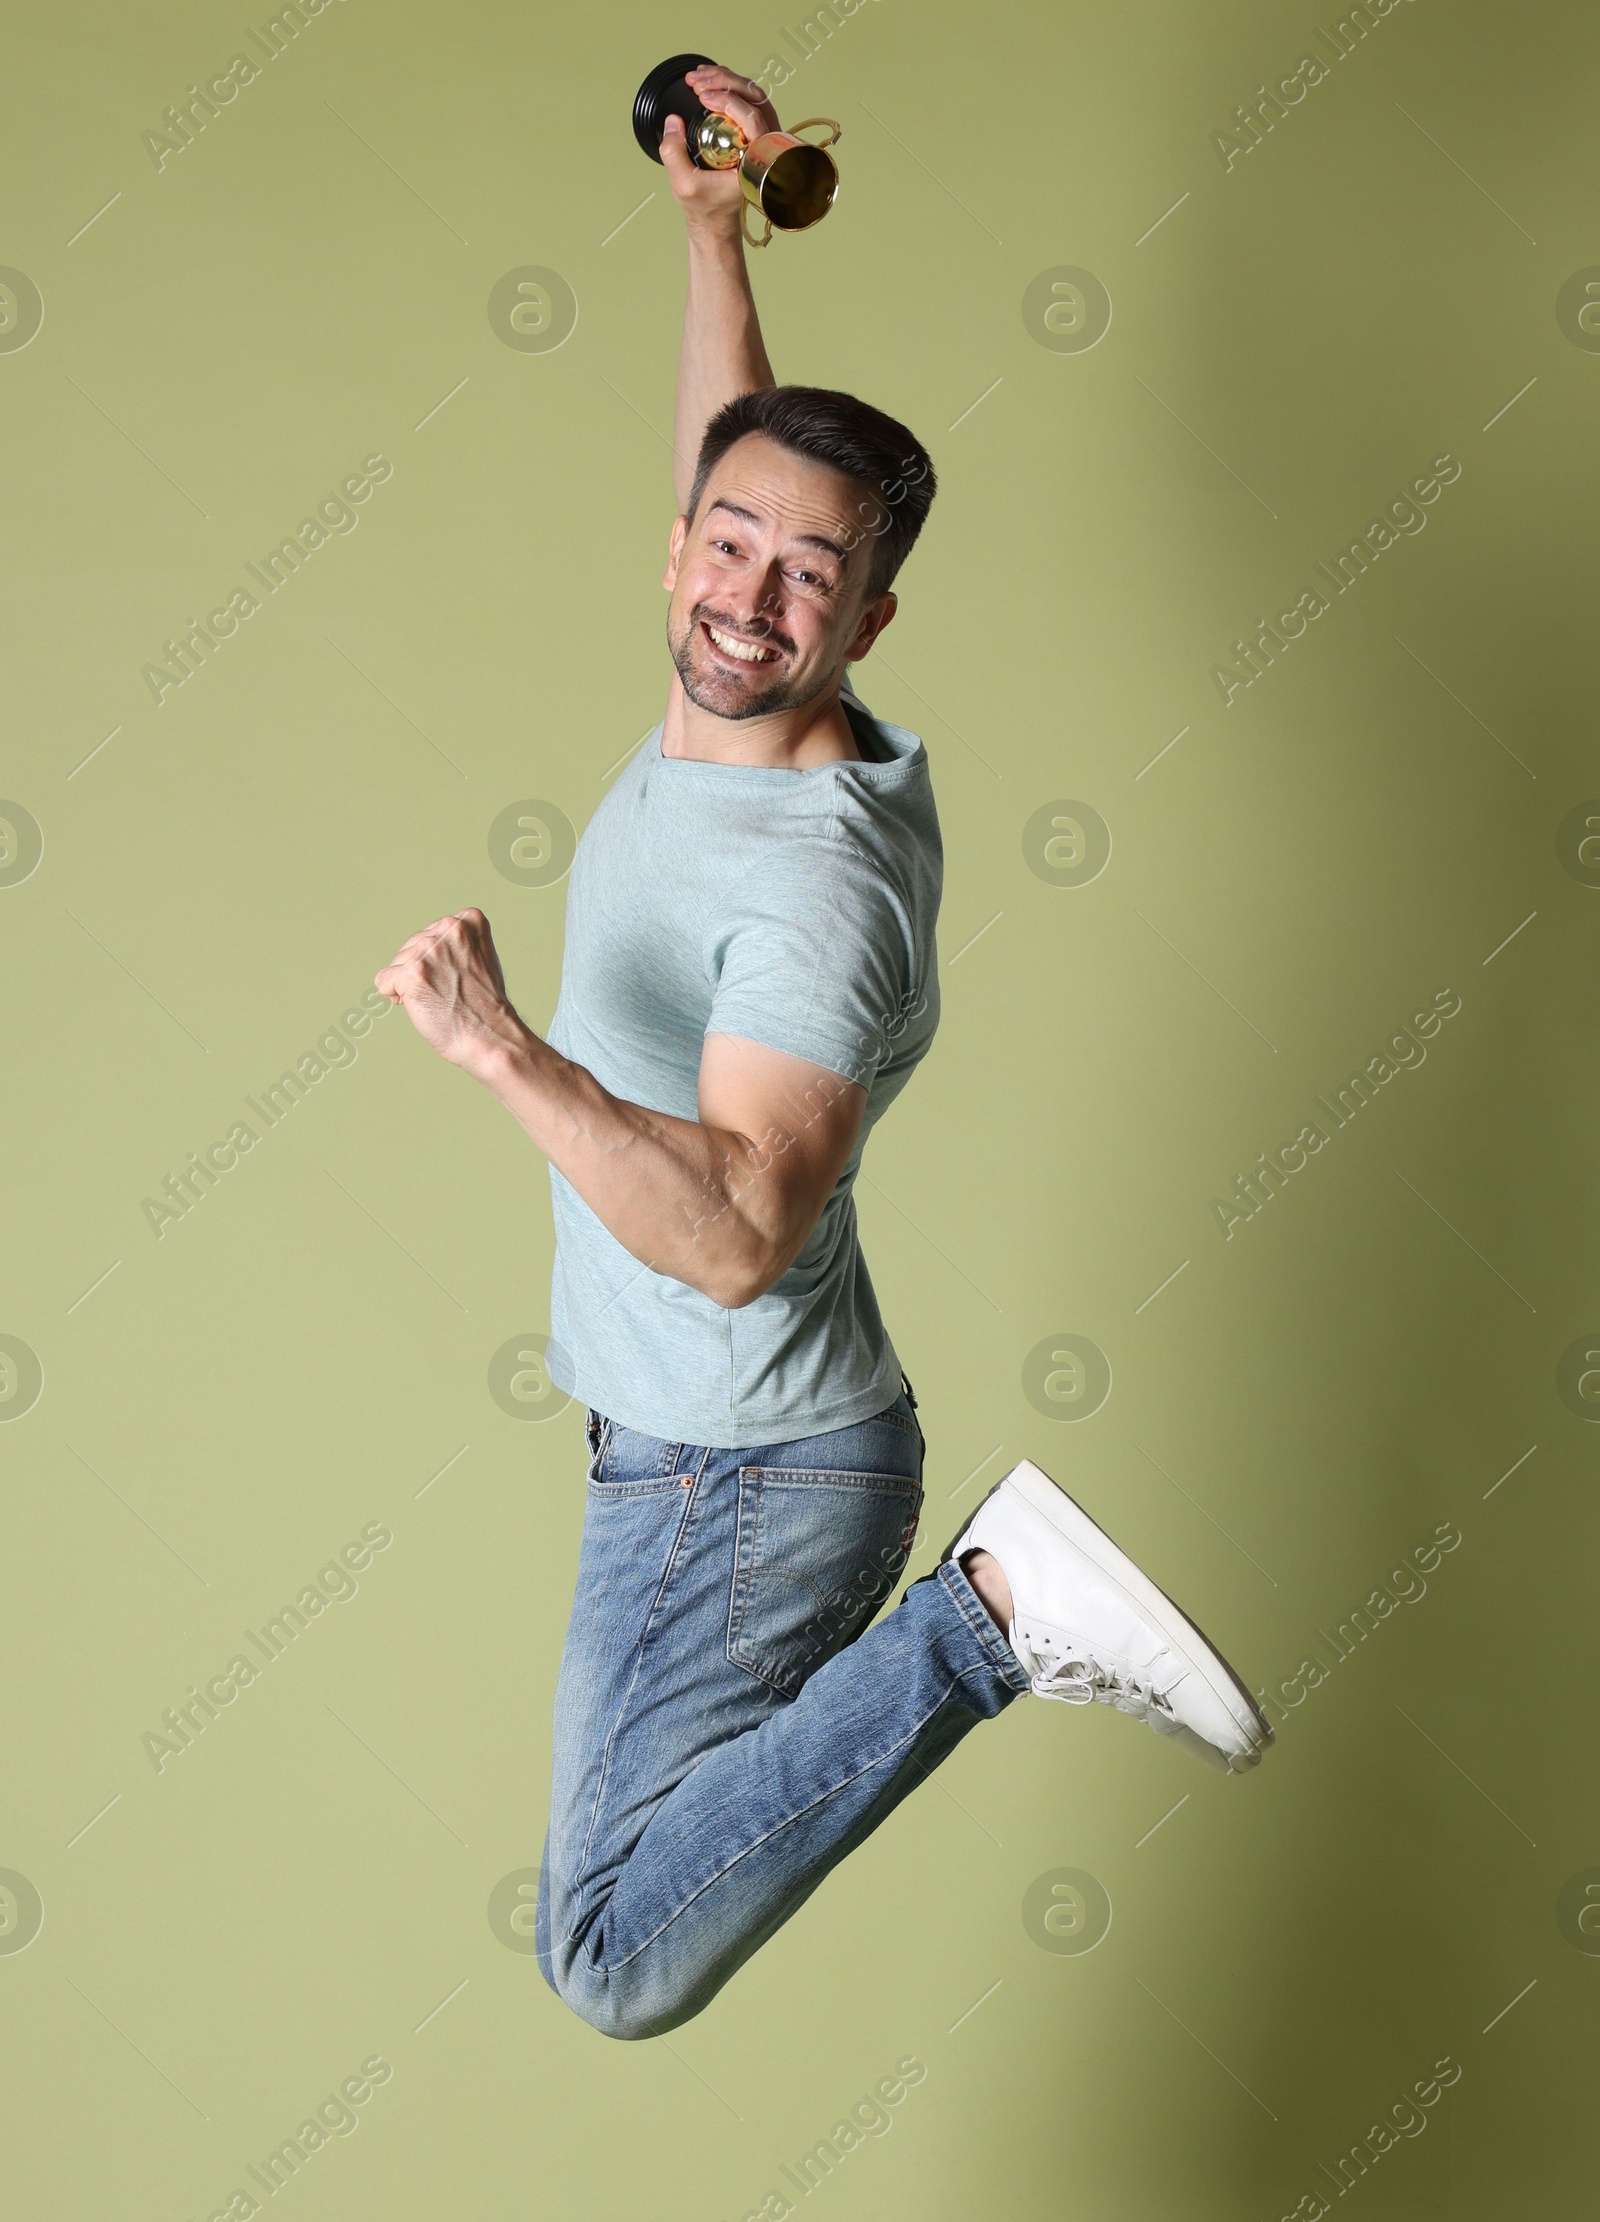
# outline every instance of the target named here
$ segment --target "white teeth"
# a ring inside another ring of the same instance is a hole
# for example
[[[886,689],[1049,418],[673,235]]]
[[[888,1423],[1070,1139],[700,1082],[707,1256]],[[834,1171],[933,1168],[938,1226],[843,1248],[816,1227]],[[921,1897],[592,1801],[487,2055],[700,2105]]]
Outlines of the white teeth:
[[[774,659],[774,652],[757,644],[744,642],[720,632],[708,624],[706,630],[717,647],[725,653],[748,662],[761,662]]]

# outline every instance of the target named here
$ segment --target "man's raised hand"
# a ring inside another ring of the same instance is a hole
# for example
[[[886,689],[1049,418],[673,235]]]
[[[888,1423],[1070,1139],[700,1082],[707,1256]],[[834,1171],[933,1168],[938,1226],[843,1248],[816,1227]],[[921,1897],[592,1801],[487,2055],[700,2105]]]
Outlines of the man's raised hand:
[[[374,977],[377,989],[406,1010],[417,1030],[446,1060],[470,1070],[496,1050],[515,1047],[527,1036],[507,996],[502,970],[487,917],[474,907],[438,920],[406,941],[391,962]]]
[[[696,167],[689,153],[682,118],[669,114],[662,143],[662,160],[673,192],[688,219],[722,219],[737,225],[742,195],[737,168],[707,170]],[[749,140],[780,128],[777,116],[760,83],[718,65],[707,64],[686,72],[687,82],[705,107],[730,116]]]

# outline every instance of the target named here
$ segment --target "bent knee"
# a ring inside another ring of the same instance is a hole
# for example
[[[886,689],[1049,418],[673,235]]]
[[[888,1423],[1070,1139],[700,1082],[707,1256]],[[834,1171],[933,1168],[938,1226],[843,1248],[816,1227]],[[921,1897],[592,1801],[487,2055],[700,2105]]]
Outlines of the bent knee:
[[[564,2004],[600,2034],[619,2041],[639,2041],[661,2034],[675,2025],[676,2017],[645,2010],[641,2002],[605,1986],[596,1989],[583,1986],[557,1990]]]
[[[607,1972],[577,1965],[551,1973],[551,1986],[565,2005],[600,2034],[622,2042],[640,2041],[668,2033],[698,2012],[703,2001],[665,1996],[624,1969]]]

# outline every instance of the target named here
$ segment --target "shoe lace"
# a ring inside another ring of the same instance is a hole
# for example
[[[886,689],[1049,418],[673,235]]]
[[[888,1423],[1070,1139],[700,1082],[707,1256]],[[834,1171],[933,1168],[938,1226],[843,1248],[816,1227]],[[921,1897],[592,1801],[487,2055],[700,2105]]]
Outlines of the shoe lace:
[[[1063,1652],[1048,1641],[1028,1644],[1034,1662],[1030,1685],[1036,1694],[1076,1704],[1105,1703],[1125,1713],[1141,1717],[1172,1718],[1170,1701],[1154,1682],[1096,1656],[1090,1647],[1078,1644]]]

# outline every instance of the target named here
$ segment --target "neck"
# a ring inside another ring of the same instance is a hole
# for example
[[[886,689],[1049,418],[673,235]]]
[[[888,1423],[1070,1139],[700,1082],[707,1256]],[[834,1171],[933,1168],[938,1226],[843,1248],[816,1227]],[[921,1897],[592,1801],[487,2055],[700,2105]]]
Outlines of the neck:
[[[665,713],[661,746],[663,756],[765,768],[806,769],[833,761],[861,761],[861,753],[840,700],[837,680],[804,705],[765,716],[736,721],[719,717],[691,701],[674,672]]]

